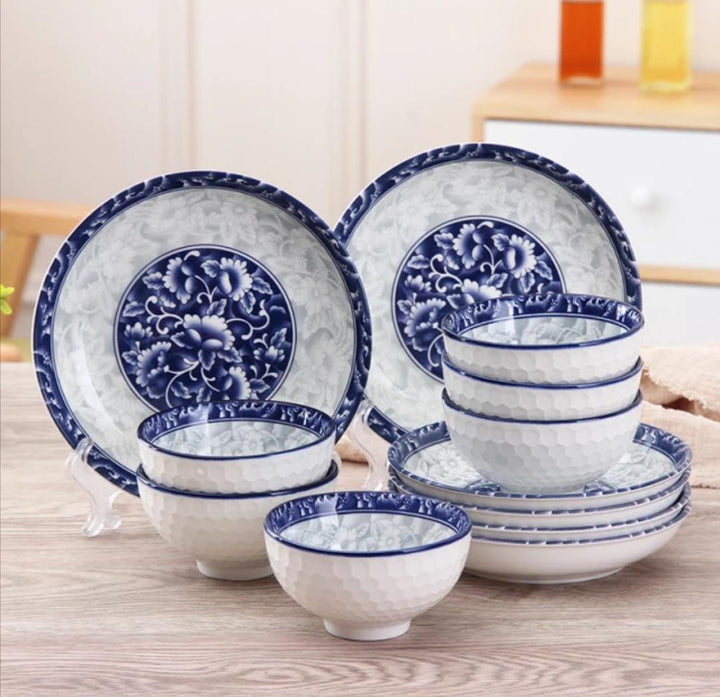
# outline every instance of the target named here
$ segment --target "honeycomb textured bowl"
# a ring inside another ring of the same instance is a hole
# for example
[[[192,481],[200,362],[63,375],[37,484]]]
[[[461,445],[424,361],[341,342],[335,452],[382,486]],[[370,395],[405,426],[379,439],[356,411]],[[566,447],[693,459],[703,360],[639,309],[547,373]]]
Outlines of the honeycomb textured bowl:
[[[622,411],[605,416],[573,421],[516,421],[483,416],[460,408],[452,402],[445,391],[442,396],[448,430],[451,440],[463,458],[481,474],[489,478],[509,492],[542,493],[571,491],[587,483],[613,467],[630,446],[640,421],[641,396],[639,392],[631,406]]]
[[[269,401],[227,401],[180,407],[156,413],[142,422],[138,428],[138,444],[145,473],[151,479],[172,488],[208,493],[258,493],[301,486],[319,480],[328,470],[335,441],[335,424],[330,416],[314,408],[290,403]]]
[[[338,494],[302,498],[277,507],[268,515],[265,525],[267,551],[274,574],[285,591],[306,610],[322,618],[327,631],[335,636],[357,640],[381,640],[401,635],[409,629],[412,618],[428,610],[449,593],[462,573],[470,543],[470,521],[460,509],[448,503],[384,492],[343,492]]]
[[[627,374],[638,360],[642,329],[644,321],[641,313],[634,307],[618,301],[594,296],[551,294],[503,297],[470,306],[447,314],[441,322],[445,352],[454,365],[470,373],[497,380],[524,383],[557,384],[574,384],[601,381]]]
[[[636,562],[656,552],[671,540],[690,511],[688,503],[674,519],[653,529],[602,540],[555,542],[527,542],[501,541],[473,536],[465,570],[474,575],[511,582],[542,584],[578,582],[605,577],[617,572],[629,564]]]
[[[629,406],[637,394],[641,377],[642,363],[639,359],[630,372],[622,376],[599,382],[570,385],[548,385],[506,382],[483,377],[457,367],[445,356],[443,360],[444,385],[452,401],[462,408],[485,415],[518,420],[537,420],[542,421],[583,419],[616,412]]]
[[[308,493],[321,493],[333,491],[337,480],[339,459],[335,458],[327,473],[316,483],[295,489],[259,494],[228,495],[224,494],[206,494],[172,489],[149,480],[141,465],[137,473],[139,492],[143,507],[154,527],[165,541],[196,561],[199,571],[206,576],[226,580],[249,580],[271,575],[263,538],[263,521],[267,513],[278,504]]]

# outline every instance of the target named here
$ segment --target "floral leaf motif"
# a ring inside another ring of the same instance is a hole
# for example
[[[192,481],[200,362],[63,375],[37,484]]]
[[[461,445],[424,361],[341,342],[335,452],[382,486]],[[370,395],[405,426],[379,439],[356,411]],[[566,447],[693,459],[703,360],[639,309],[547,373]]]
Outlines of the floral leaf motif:
[[[260,395],[269,389],[269,387],[265,381],[258,379],[254,378],[249,381],[250,389],[256,394]]]
[[[124,351],[121,355],[124,361],[132,366],[136,366],[137,362],[138,354],[136,350],[129,350],[131,351]]]
[[[212,302],[207,308],[206,315],[223,315],[225,312],[227,301],[224,297],[220,299]]]
[[[192,397],[192,395],[184,383],[176,381],[170,386],[170,392],[175,396],[179,398],[184,401],[190,400]]]
[[[158,272],[153,272],[144,276],[142,280],[147,287],[156,290],[158,290],[164,287],[163,276],[162,272],[156,271]]]
[[[449,231],[442,231],[437,233],[434,237],[435,241],[439,247],[443,249],[448,250],[452,249],[455,239],[455,237],[453,233]]]
[[[534,274],[531,272],[529,272],[519,278],[519,284],[520,288],[524,294],[529,294],[534,287],[535,281]]]
[[[208,276],[215,279],[220,271],[220,263],[216,260],[212,259],[210,260],[204,261],[201,265],[202,268]]]
[[[399,311],[404,315],[409,315],[412,308],[412,302],[408,300],[399,300],[396,306]]]
[[[274,333],[270,341],[271,345],[277,348],[281,348],[285,343],[286,345],[287,328],[282,328]]]
[[[553,280],[554,276],[552,271],[545,261],[542,259],[537,259],[536,265],[534,269],[535,273],[543,278],[549,280]]]
[[[214,351],[202,348],[198,353],[198,357],[203,368],[207,371],[211,370],[215,362],[216,356]]]
[[[252,314],[256,301],[254,294],[251,292],[247,292],[241,299],[241,304],[243,308],[248,314]]]
[[[430,262],[426,257],[421,254],[417,254],[410,258],[406,266],[411,269],[420,270],[426,269],[430,267]]]
[[[131,301],[125,305],[122,312],[122,317],[137,317],[145,313],[145,308],[143,304],[135,301]]]
[[[492,236],[492,240],[494,245],[499,251],[503,251],[507,248],[509,243],[509,239],[507,235],[501,233],[497,233]]]
[[[235,347],[232,346],[217,353],[217,356],[223,360],[229,363],[238,363],[241,361],[241,357],[238,351]]]
[[[253,274],[253,278],[252,285],[253,290],[261,294],[269,295],[273,293],[271,286],[259,275]]]
[[[497,288],[503,288],[508,278],[508,273],[495,273],[488,277],[486,283]]]

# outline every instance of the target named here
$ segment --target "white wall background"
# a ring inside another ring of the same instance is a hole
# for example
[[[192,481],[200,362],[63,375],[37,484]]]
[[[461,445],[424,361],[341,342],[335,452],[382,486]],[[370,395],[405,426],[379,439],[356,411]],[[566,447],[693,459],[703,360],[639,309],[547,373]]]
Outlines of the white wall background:
[[[1,129],[0,170],[2,195],[95,204],[131,184],[159,172],[192,167],[226,169],[256,176],[288,190],[318,212],[331,225],[362,185],[398,160],[438,144],[469,140],[471,102],[485,89],[525,62],[557,59],[559,0],[238,0],[3,0],[1,7]],[[606,0],[606,64],[638,64],[641,0]],[[694,67],[720,70],[720,1],[695,0]],[[50,240],[42,247],[27,298],[33,297],[47,261],[60,240]]]

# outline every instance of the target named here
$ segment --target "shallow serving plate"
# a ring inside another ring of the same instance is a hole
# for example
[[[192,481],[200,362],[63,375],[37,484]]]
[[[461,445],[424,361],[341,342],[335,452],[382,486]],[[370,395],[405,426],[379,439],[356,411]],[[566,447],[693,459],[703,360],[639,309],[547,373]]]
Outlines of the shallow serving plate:
[[[503,541],[480,537],[473,537],[465,571],[482,577],[512,582],[546,584],[577,582],[605,577],[617,572],[626,566],[642,559],[657,551],[671,540],[690,511],[689,503],[674,519],[651,529],[608,539],[559,542],[525,542]]]
[[[577,491],[560,494],[527,494],[506,492],[490,480],[478,477],[477,471],[463,460],[450,440],[445,423],[438,422],[409,433],[391,446],[388,453],[388,463],[402,481],[410,485],[416,492],[468,506],[478,506],[518,511],[559,510],[567,511],[624,504],[653,496],[666,489],[679,479],[688,468],[691,460],[691,450],[680,438],[660,429],[644,424],[640,424],[630,450],[606,474]]]
[[[475,143],[443,147],[414,156],[387,171],[366,187],[341,216],[334,230],[355,260],[365,285],[373,318],[375,355],[365,394],[375,407],[368,417],[369,427],[390,442],[407,431],[443,417],[439,399],[441,388],[441,346],[440,321],[447,311],[505,294],[557,291],[605,296],[641,307],[640,283],[632,249],[614,213],[587,183],[558,164],[536,154],[501,145]]]
[[[686,470],[679,479],[673,482],[668,488],[650,496],[620,504],[571,510],[566,509],[525,511],[484,506],[471,506],[458,504],[468,515],[474,524],[513,527],[539,527],[547,529],[568,528],[622,524],[650,517],[667,510],[675,505],[688,482],[690,473]],[[388,472],[388,489],[407,494],[420,494],[421,485],[416,489],[400,479],[393,469]],[[592,505],[593,499],[587,502]]]
[[[217,399],[272,399],[305,404],[332,415],[340,437],[355,413],[365,385],[370,357],[370,323],[366,298],[354,264],[322,220],[300,202],[273,186],[238,174],[198,171],[163,175],[125,190],[90,214],[66,240],[50,266],[37,301],[33,332],[34,363],[43,396],[55,422],[72,447],[86,436],[96,444],[88,457],[91,465],[115,484],[136,493],[137,444],[134,435],[137,424],[154,411]]]

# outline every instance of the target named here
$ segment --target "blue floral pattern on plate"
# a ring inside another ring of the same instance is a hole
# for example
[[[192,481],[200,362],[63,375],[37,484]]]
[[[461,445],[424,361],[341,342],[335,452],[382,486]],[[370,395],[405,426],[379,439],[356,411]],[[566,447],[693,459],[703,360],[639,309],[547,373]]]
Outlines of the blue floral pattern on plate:
[[[116,324],[116,355],[131,387],[149,406],[160,409],[216,399],[242,399],[269,398],[280,385],[292,358],[294,326],[290,304],[278,281],[257,261],[233,250],[211,247],[199,247],[172,251],[148,265],[135,279],[118,309]]]
[[[533,235],[508,221],[483,217],[455,220],[427,233],[408,254],[396,277],[394,290],[393,315],[397,333],[411,359],[423,370],[437,380],[442,380],[441,360],[442,352],[440,321],[447,312],[475,303],[509,294],[525,294],[533,292],[562,292],[564,288],[557,264],[547,249]]]

